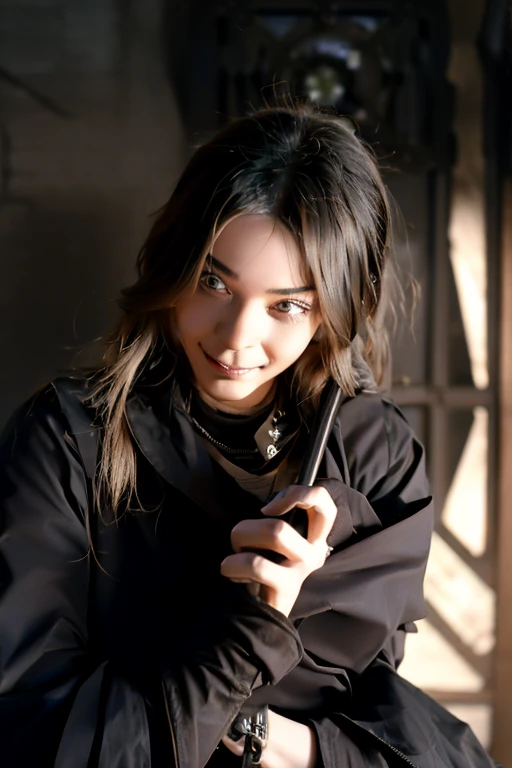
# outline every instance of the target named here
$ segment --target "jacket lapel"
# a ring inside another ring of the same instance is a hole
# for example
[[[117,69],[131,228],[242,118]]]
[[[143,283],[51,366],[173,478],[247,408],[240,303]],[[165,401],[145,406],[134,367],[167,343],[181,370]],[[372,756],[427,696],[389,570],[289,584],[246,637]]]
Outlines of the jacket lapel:
[[[127,416],[133,437],[146,458],[165,481],[185,495],[207,513],[226,521],[232,518],[233,524],[240,519],[259,516],[260,504],[256,498],[241,489],[233,478],[220,468],[196,436],[185,411],[177,401],[175,387],[173,392],[169,392],[170,402],[169,418],[164,421],[158,417],[150,403],[143,395],[135,393],[127,402]]]

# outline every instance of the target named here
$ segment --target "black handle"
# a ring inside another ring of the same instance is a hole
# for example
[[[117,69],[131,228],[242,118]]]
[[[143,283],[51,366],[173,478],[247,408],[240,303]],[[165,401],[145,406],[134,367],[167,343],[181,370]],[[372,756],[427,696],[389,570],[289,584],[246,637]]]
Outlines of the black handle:
[[[297,485],[313,486],[318,470],[338,409],[341,397],[341,390],[335,381],[331,379],[325,386],[318,411],[310,435],[307,450],[298,475]],[[296,507],[281,517],[296,529],[302,536],[307,537],[308,523],[308,518],[306,510]],[[279,553],[269,550],[259,550],[259,553],[276,563],[282,562],[285,558]]]

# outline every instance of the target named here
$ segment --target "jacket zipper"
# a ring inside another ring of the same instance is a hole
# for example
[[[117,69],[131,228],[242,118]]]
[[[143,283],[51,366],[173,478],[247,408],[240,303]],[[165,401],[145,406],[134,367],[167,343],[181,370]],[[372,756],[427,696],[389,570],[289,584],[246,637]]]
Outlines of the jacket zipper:
[[[347,720],[353,726],[355,725],[357,728],[365,733],[370,734],[378,741],[383,744],[389,749],[403,760],[412,768],[419,768],[416,764],[411,761],[406,755],[397,748],[379,736],[373,729],[364,727],[348,716],[342,713],[340,713],[343,719]]]
[[[173,746],[174,760],[175,768],[179,768],[178,752],[174,730],[170,714],[163,679],[162,682],[162,690],[167,718]]]
[[[384,744],[409,765],[413,768],[418,768],[418,766],[410,761],[402,752],[392,745],[390,744],[379,736],[371,729],[364,729],[380,742]]]

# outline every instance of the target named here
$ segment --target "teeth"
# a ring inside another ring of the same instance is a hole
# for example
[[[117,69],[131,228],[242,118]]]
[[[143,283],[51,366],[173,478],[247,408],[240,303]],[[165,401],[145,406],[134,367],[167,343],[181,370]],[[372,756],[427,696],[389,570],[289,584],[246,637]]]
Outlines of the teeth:
[[[222,367],[227,370],[232,371],[234,370],[239,371],[247,371],[251,369],[245,368],[235,368],[228,366],[224,364],[219,361],[215,361]]]
[[[241,373],[245,373],[253,369],[251,368],[242,368],[232,367],[223,363],[215,358],[212,357],[206,353],[207,357],[208,357],[219,365],[227,371]]]

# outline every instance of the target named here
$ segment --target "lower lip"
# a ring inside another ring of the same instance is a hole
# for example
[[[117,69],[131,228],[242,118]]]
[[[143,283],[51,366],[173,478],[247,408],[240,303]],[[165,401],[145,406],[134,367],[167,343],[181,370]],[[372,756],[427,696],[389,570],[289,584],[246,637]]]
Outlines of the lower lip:
[[[231,368],[223,366],[214,359],[207,354],[204,350],[202,350],[205,357],[209,364],[217,371],[228,377],[232,377],[234,378],[242,376],[252,371],[258,369],[252,368],[247,369],[245,368]]]

